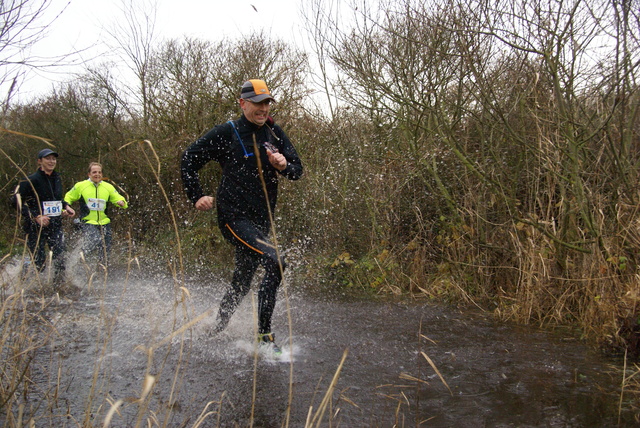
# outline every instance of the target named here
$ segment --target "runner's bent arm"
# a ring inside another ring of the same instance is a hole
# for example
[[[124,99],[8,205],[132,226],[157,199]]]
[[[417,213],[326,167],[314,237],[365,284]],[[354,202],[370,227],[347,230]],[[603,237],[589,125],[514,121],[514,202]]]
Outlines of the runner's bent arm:
[[[223,124],[212,129],[188,147],[184,152],[181,159],[181,175],[184,188],[188,198],[194,205],[205,195],[200,183],[198,171],[212,160],[218,160],[221,155],[220,147],[224,143],[225,135]]]
[[[287,161],[286,168],[278,172],[289,180],[296,180],[302,177],[303,173],[303,168],[302,163],[298,155],[296,150],[286,134],[276,123],[272,128],[275,134],[279,139],[279,150]]]
[[[128,201],[120,194],[118,192],[113,185],[109,185],[109,201],[113,204],[123,209],[127,209],[128,207]]]

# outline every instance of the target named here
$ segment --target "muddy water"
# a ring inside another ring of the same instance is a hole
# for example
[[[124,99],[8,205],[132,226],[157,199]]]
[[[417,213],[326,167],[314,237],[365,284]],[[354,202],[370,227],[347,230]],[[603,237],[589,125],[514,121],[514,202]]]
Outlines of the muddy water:
[[[290,427],[299,427],[321,415],[321,426],[360,427],[424,426],[437,427],[601,427],[618,425],[619,371],[612,369],[615,364],[570,338],[532,328],[501,325],[484,316],[423,302],[376,301],[290,287],[287,304],[281,292],[274,319],[274,331],[285,352],[282,357],[254,353],[252,300],[248,295],[225,332],[212,338],[208,334],[217,308],[224,284],[217,278],[190,278],[183,284],[188,293],[183,304],[175,305],[174,280],[161,269],[146,269],[130,273],[112,272],[105,283],[96,277],[89,288],[85,277],[79,273],[74,282],[83,289],[79,296],[53,303],[47,311],[48,321],[56,327],[55,342],[41,354],[33,376],[42,392],[32,395],[28,404],[41,403],[39,426],[77,426],[87,422],[100,427],[111,403],[122,400],[111,426],[128,427],[141,420],[168,427],[195,426],[207,403],[210,413],[199,426],[214,427],[281,427],[288,421]],[[153,375],[156,381],[147,400],[139,401],[146,373]],[[633,418],[629,411],[622,411],[620,426],[633,426]],[[201,321],[171,338],[172,332],[200,317]],[[329,397],[324,413],[318,413],[325,396]],[[287,306],[292,320],[292,335],[289,336]]]

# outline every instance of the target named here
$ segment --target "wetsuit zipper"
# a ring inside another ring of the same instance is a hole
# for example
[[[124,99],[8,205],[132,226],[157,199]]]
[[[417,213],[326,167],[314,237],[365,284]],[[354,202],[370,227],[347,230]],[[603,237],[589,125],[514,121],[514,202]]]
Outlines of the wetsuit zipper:
[[[100,183],[94,183],[95,189],[96,200],[97,198],[98,200],[98,187]],[[97,221],[100,226],[100,212],[99,210],[95,210],[97,211]]]

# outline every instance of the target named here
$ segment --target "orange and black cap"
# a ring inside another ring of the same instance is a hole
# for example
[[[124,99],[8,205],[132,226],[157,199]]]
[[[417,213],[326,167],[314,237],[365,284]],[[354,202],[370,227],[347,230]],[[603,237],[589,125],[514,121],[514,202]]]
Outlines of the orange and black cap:
[[[253,102],[257,103],[268,99],[276,101],[271,94],[269,89],[264,81],[256,79],[246,81],[243,85],[242,84],[240,98]]]

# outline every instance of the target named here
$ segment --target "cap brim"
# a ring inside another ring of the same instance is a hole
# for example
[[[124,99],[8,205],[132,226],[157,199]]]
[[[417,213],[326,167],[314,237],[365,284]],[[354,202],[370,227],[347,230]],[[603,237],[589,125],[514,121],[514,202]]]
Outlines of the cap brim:
[[[257,95],[252,97],[244,98],[245,99],[249,101],[257,103],[265,100],[268,99],[275,101],[275,99],[269,94],[260,94],[262,95]]]
[[[48,152],[40,153],[38,155],[38,159],[41,159],[48,156],[53,155],[56,157],[59,157],[59,155],[57,152],[53,151],[46,151]]]

